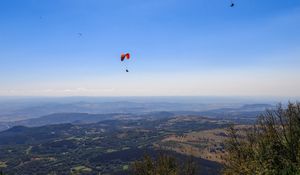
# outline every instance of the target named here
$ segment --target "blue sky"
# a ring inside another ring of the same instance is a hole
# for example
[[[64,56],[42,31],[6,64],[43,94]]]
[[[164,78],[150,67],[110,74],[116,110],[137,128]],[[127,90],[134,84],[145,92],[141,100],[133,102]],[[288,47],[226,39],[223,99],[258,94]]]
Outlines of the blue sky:
[[[235,0],[236,7],[230,8],[230,1],[224,0],[0,0],[0,96],[153,96],[172,95],[187,96],[210,96],[300,96],[300,0]],[[130,72],[126,73],[123,66],[118,57],[122,52],[130,52],[133,58],[126,63]],[[82,36],[77,35],[82,32]]]

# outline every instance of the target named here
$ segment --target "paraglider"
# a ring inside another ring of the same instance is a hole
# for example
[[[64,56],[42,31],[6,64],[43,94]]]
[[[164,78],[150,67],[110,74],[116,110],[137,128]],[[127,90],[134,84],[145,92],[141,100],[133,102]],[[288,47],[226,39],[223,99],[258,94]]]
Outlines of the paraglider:
[[[125,58],[129,60],[130,58],[130,54],[128,53],[124,54],[123,55],[122,53],[121,58],[122,63],[125,59]]]
[[[121,62],[124,62],[126,58],[128,61],[130,58],[130,53],[125,53],[127,54],[121,54]],[[127,70],[127,65],[126,67],[126,72],[129,72],[128,68]]]
[[[235,5],[233,1],[231,0],[231,4],[230,7],[234,7]]]

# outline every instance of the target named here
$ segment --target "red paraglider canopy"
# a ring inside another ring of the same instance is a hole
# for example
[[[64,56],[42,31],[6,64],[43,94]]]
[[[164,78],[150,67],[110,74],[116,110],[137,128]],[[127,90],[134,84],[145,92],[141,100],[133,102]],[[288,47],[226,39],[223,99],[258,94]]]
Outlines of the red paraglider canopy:
[[[129,60],[130,58],[130,54],[128,53],[124,54],[122,54],[121,57],[121,61],[124,61],[125,59],[125,58]]]

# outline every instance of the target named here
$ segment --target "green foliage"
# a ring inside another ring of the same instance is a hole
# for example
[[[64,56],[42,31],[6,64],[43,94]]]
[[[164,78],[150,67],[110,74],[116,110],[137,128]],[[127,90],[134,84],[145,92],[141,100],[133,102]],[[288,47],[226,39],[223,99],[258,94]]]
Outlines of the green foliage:
[[[257,124],[243,132],[231,126],[228,130],[228,138],[226,143],[226,147],[228,154],[226,160],[226,164],[223,173],[225,175],[239,174],[246,175],[250,174],[273,175],[283,175],[300,174],[300,103],[293,104],[291,103],[284,109],[280,104],[276,110],[269,110],[259,117]]]
[[[136,161],[133,165],[133,171],[135,175],[195,175],[196,171],[196,167],[194,162],[191,157],[183,166],[183,168],[181,172],[180,169],[181,165],[179,165],[174,157],[164,154],[160,154],[158,158],[154,160],[149,156],[148,155],[144,156],[143,160],[139,161]]]

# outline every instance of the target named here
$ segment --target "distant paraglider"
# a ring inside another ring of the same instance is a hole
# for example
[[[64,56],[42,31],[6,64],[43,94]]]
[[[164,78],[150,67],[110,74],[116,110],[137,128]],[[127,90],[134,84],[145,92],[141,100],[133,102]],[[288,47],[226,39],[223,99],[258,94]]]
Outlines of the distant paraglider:
[[[234,7],[235,5],[235,3],[231,0],[231,2],[230,7]]]
[[[126,58],[128,60],[129,60],[131,56],[130,57],[130,53],[125,53],[127,54],[121,54],[121,62],[124,62]],[[126,72],[130,72],[129,71],[127,67],[126,65]]]

